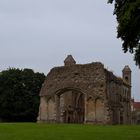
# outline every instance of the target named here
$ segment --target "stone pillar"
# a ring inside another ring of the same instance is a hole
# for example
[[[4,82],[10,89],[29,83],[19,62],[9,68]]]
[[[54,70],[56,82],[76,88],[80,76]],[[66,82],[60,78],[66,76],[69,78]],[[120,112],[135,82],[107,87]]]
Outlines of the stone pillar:
[[[60,113],[60,122],[63,123],[64,123],[64,96],[63,93],[60,97],[60,109],[59,107]]]
[[[47,102],[45,97],[40,97],[40,103],[38,116],[37,120],[38,122],[42,122],[47,121]]]
[[[120,124],[120,109],[118,107],[118,124]]]
[[[85,111],[84,118],[84,123],[88,122],[87,121],[87,95],[86,93],[84,97],[84,101],[85,107],[84,106]]]
[[[111,120],[110,109],[107,101],[104,102],[105,108],[105,118],[104,123],[106,124],[110,124],[111,122]]]
[[[60,122],[60,96],[56,95],[55,96],[55,109],[56,115],[55,113],[56,118],[56,122]]]

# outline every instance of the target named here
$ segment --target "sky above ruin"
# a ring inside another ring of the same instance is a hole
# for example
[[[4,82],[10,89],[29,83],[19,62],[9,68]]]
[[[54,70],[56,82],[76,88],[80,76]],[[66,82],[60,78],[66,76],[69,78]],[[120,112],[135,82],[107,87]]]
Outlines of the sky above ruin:
[[[51,68],[55,66],[59,66],[63,65],[63,61],[68,54],[72,54],[76,61],[76,62],[81,64],[94,62],[98,61],[102,62],[107,69],[112,71],[118,76],[122,76],[122,70],[125,65],[129,65],[132,71],[132,95],[136,99],[140,101],[140,71],[133,60],[133,55],[128,53],[124,54],[121,47],[121,40],[116,38],[117,34],[116,29],[117,23],[115,17],[113,14],[113,5],[107,4],[107,0],[96,0],[98,1],[90,0],[1,0],[0,3],[0,71],[1,71],[10,67],[21,68],[30,68],[36,71],[42,72],[47,75]]]

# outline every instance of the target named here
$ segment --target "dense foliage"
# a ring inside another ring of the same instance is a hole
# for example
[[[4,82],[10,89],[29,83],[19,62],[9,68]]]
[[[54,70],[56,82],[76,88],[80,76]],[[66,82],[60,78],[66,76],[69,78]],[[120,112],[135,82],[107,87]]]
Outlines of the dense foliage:
[[[124,52],[131,51],[129,52],[134,53],[135,56],[134,59],[136,61],[136,65],[139,65],[140,67],[140,0],[109,0],[108,2],[110,3],[115,2],[115,6],[114,13],[116,16],[118,22],[118,26],[117,30],[118,34],[117,37],[122,39],[123,43],[122,47],[123,47]]]
[[[35,121],[37,116],[39,104],[39,93],[40,89],[45,77],[44,74],[40,73],[35,73],[33,70],[29,69],[23,69],[23,70],[11,68],[10,69],[3,71],[0,74],[0,117],[2,120],[9,121]]]

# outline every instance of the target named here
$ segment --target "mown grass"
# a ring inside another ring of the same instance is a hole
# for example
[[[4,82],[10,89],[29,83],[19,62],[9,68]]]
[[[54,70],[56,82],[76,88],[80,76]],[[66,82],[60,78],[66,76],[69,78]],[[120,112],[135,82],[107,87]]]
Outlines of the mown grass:
[[[115,126],[97,125],[86,125],[66,124],[45,124],[27,123],[1,123],[0,126],[0,140],[140,140],[140,126]]]

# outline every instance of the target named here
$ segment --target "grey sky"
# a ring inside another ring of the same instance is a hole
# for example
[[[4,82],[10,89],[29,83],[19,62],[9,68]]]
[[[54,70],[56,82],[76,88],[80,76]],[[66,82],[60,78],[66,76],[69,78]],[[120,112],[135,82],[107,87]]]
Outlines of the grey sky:
[[[0,71],[9,68],[7,67],[26,68],[31,68],[37,71],[47,74],[52,67],[57,66],[63,65],[63,61],[68,54],[72,54],[75,59],[78,63],[88,63],[96,61],[101,61],[109,70],[113,70],[115,74],[121,76],[122,69],[125,65],[129,65],[132,70],[132,79],[133,85],[132,92],[136,99],[140,100],[140,77],[140,71],[135,65],[132,55],[123,53],[121,47],[121,41],[116,38],[116,25],[117,27],[115,16],[113,16],[113,5],[107,4],[107,0],[99,0],[95,1],[91,0],[0,0]]]

